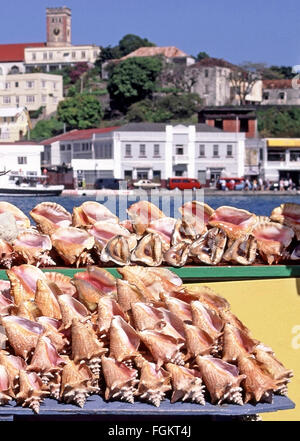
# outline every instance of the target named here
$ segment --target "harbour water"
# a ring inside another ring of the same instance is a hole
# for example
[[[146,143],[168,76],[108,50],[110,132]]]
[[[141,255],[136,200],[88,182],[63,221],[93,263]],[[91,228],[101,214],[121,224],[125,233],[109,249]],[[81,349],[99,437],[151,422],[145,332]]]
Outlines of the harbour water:
[[[235,196],[209,195],[205,197],[203,201],[215,209],[222,205],[233,206],[237,208],[245,209],[258,215],[269,215],[274,208],[285,202],[291,202],[300,203],[300,195],[279,195],[274,193],[269,195],[263,195],[251,196],[243,195]],[[101,198],[77,196],[71,197],[48,197],[47,201],[55,202],[61,205],[71,213],[74,206],[78,206],[88,200],[96,200],[101,203],[103,203],[122,220],[126,218],[126,208],[135,202],[139,200],[139,196],[101,196]],[[178,207],[182,204],[181,194],[167,198],[164,196],[158,196],[151,200],[157,205],[168,215],[172,217],[178,217]],[[30,210],[36,205],[45,200],[43,197],[24,197],[20,196],[8,197],[1,196],[0,201],[6,201],[15,205],[28,215]]]

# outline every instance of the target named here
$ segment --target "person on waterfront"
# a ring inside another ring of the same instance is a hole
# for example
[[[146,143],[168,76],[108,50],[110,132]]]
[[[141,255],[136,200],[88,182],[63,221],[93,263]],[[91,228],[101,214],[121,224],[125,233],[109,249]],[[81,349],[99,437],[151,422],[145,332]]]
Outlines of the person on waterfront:
[[[249,191],[250,187],[250,182],[248,178],[245,180],[245,184],[244,189],[245,191]]]
[[[289,186],[289,180],[286,178],[284,181],[284,190],[288,190]]]
[[[266,179],[265,182],[265,187],[264,185],[265,190],[268,190],[266,191],[270,190],[270,183],[269,179]]]
[[[263,181],[261,177],[259,177],[258,180],[258,190],[261,191],[263,190]]]
[[[293,190],[295,186],[295,185],[291,178],[290,178],[288,182],[288,188],[289,190]]]
[[[219,181],[221,186],[221,190],[224,191],[225,191],[226,187],[226,183],[225,179],[220,179],[220,181]]]
[[[284,183],[283,179],[280,179],[279,184],[279,189],[280,191],[284,191]]]
[[[252,183],[252,187],[253,191],[257,191],[257,181],[255,178]]]

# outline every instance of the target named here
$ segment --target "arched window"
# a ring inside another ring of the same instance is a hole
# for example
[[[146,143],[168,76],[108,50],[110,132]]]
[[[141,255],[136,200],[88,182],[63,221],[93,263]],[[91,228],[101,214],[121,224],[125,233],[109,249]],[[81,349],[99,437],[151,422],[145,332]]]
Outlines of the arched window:
[[[18,74],[19,72],[19,67],[15,65],[16,66],[12,66],[11,70],[11,74]]]

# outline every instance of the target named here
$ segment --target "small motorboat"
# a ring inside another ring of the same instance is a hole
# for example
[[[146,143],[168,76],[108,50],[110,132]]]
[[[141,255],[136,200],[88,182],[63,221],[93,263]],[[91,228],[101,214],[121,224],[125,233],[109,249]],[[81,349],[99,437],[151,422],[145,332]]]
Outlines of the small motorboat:
[[[52,185],[47,183],[48,177],[47,175],[25,175],[17,173],[9,172],[0,172],[0,195],[21,196],[19,195],[32,196],[59,196],[64,189],[64,185]]]

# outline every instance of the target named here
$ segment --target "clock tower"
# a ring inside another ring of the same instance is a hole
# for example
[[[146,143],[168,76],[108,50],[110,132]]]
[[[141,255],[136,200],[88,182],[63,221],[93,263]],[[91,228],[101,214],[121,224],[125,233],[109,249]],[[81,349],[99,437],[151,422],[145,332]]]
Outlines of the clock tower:
[[[71,9],[64,7],[60,7],[56,8],[47,8],[46,11],[47,33],[47,46],[54,47],[67,46],[71,46]]]

